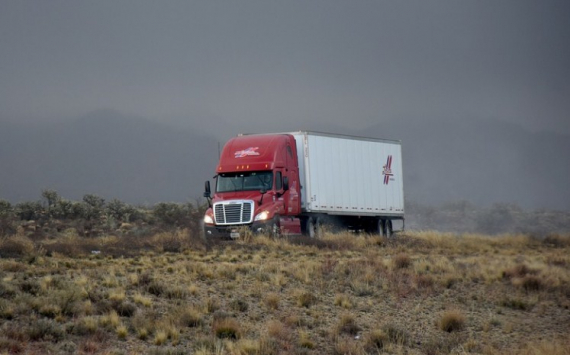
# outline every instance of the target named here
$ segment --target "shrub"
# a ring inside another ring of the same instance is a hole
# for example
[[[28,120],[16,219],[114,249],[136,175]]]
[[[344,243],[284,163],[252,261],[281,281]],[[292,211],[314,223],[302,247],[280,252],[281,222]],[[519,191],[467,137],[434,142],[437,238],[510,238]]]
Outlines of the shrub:
[[[303,331],[300,331],[299,334],[299,346],[303,348],[310,349],[314,349],[316,345],[315,344],[310,338],[308,333]]]
[[[183,326],[192,327],[197,327],[202,325],[203,323],[202,314],[197,310],[193,308],[186,308],[181,314],[180,318],[180,322]]]
[[[189,216],[189,212],[187,207],[176,203],[166,203],[162,202],[155,205],[153,209],[153,215],[157,218],[160,223],[167,225],[176,226],[180,226],[184,224],[187,220]]]
[[[365,341],[365,346],[366,350],[370,353],[374,353],[379,350],[383,349],[388,343],[389,339],[385,332],[379,329],[374,329],[366,336]]]
[[[105,210],[105,214],[113,218],[118,221],[125,222],[129,222],[133,220],[140,219],[141,215],[137,210],[137,209],[132,206],[125,203],[117,199],[113,199],[106,205]]]
[[[404,330],[398,326],[397,326],[393,324],[386,324],[382,329],[383,331],[386,335],[390,342],[397,344],[403,345],[408,343],[410,338],[409,334]]]
[[[72,333],[76,335],[80,335],[82,336],[86,335],[93,334],[97,331],[98,327],[98,320],[94,317],[84,317],[78,321],[77,320],[72,329]]]
[[[338,331],[352,335],[356,335],[361,329],[356,323],[354,316],[348,313],[344,313],[341,317],[337,326]]]
[[[279,307],[280,298],[278,294],[274,293],[268,293],[264,299],[264,302],[267,307],[274,310],[278,309]]]
[[[0,236],[5,235],[8,231],[13,230],[12,225],[14,214],[11,204],[8,201],[0,199]]]
[[[544,281],[540,278],[534,275],[527,275],[520,281],[520,285],[524,288],[525,291],[539,291],[544,289],[545,287]]]
[[[367,282],[364,282],[360,280],[356,280],[352,282],[351,281],[350,286],[356,296],[360,297],[373,296],[375,293],[374,287]]]
[[[60,199],[53,205],[49,209],[49,213],[52,218],[61,219],[77,219],[81,217],[81,214],[78,214],[75,206],[77,202],[67,201],[69,200]]]
[[[155,336],[154,341],[153,341],[155,345],[161,345],[165,344],[168,339],[168,333],[166,330],[160,329],[161,330],[157,330]]]
[[[6,337],[0,337],[0,350],[4,354],[17,354],[24,353],[25,348],[23,344],[17,340],[5,338]]]
[[[40,309],[39,310],[39,314],[45,317],[50,318],[54,318],[60,314],[61,314],[61,308],[56,304],[44,303],[46,304],[41,305]]]
[[[339,306],[346,309],[349,309],[353,307],[353,305],[351,301],[349,296],[345,294],[338,294],[335,296],[334,305]]]
[[[7,283],[6,283],[2,280],[0,280],[0,299],[5,299],[14,297],[17,293],[16,289],[11,285]]]
[[[116,331],[118,338],[123,340],[126,339],[126,338],[128,334],[128,328],[124,325],[122,324],[117,327]]]
[[[148,308],[149,307],[152,305],[152,299],[149,297],[147,297],[139,293],[138,293],[133,296],[133,298],[134,302]]]
[[[453,332],[462,330],[465,326],[465,316],[458,310],[451,310],[445,312],[442,316],[439,321],[439,328],[444,331],[449,332]]]
[[[279,321],[271,320],[266,324],[266,328],[269,336],[272,338],[283,341],[289,341],[291,337],[291,334],[289,328],[283,323]]]
[[[244,300],[240,298],[233,300],[230,304],[231,308],[235,310],[236,311],[242,312],[246,312],[247,311],[249,307],[247,301]]]
[[[168,287],[164,290],[164,294],[167,298],[172,299],[183,299],[188,296],[188,291],[185,287],[177,285],[173,285],[173,286]]]
[[[65,334],[60,325],[54,321],[49,319],[42,318],[37,321],[32,323],[32,325],[27,329],[27,333],[31,341],[36,341],[41,340],[57,342],[63,338]]]
[[[205,303],[205,309],[207,313],[212,313],[214,312],[220,308],[220,304],[218,299],[213,297],[209,298],[208,298]]]
[[[147,291],[151,294],[152,294],[156,296],[160,296],[165,293],[165,292],[167,288],[164,283],[161,282],[153,279],[148,285],[147,287]]]
[[[156,235],[152,238],[154,244],[160,247],[163,251],[177,253],[182,251],[187,245],[188,237],[185,232],[176,231],[178,232],[166,232],[160,233]]]
[[[528,310],[533,307],[530,304],[519,298],[510,298],[506,297],[499,302],[500,305],[505,307],[517,310]]]
[[[314,294],[308,291],[299,291],[297,295],[297,305],[300,307],[304,307],[308,308],[309,307],[316,302],[317,298]]]
[[[556,234],[551,234],[544,238],[543,243],[546,245],[558,248],[562,248],[569,247],[570,245],[570,235],[562,236],[564,235]]]
[[[11,257],[18,257],[29,256],[33,254],[35,247],[33,242],[29,238],[19,235],[15,235],[17,236],[12,236],[0,242],[0,257],[6,258]]]
[[[6,300],[2,298],[0,298],[0,319],[2,319],[11,320],[14,316],[14,309],[13,305]]]
[[[113,307],[119,315],[125,317],[129,317],[133,316],[137,309],[136,305],[130,302],[118,302]]]
[[[0,199],[0,218],[6,217],[10,217],[13,212],[12,207],[10,202],[3,199]]]
[[[334,344],[333,355],[361,354],[361,350],[358,343],[351,339],[349,339],[339,338]]]
[[[35,220],[44,214],[44,210],[42,206],[39,202],[35,201],[27,202],[18,203],[15,207],[15,212],[17,216],[18,216],[20,220]]]
[[[41,287],[40,283],[36,280],[29,279],[22,281],[19,285],[19,287],[21,291],[36,296],[41,292]]]
[[[240,338],[241,334],[241,329],[240,331],[239,323],[236,319],[232,318],[222,318],[214,320],[213,325],[212,325],[215,336],[219,338],[236,339]]]
[[[83,209],[82,213],[84,214],[81,216],[87,220],[95,220],[100,218],[102,214],[105,203],[104,199],[98,196],[91,194],[87,194],[83,196]]]
[[[417,275],[415,279],[416,284],[418,288],[427,289],[431,288],[434,284],[435,282],[433,276],[429,275]]]
[[[528,274],[536,274],[537,270],[532,269],[527,266],[528,265],[522,264],[518,264],[518,265],[503,271],[503,277],[506,278],[524,277]]]
[[[393,264],[396,269],[401,269],[408,268],[412,263],[411,259],[408,254],[404,253],[400,253],[395,256],[393,260]]]

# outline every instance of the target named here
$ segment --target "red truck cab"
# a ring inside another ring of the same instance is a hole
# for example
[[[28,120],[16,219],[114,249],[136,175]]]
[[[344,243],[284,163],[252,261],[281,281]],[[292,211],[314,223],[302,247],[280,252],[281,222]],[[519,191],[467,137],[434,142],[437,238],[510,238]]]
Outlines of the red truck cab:
[[[295,138],[290,134],[268,134],[266,135],[240,135],[227,142],[221,153],[219,164],[216,169],[215,188],[212,195],[209,181],[207,181],[205,196],[210,200],[210,207],[206,212],[204,219],[204,231],[206,236],[216,236],[238,238],[241,228],[247,227],[256,232],[266,232],[277,234],[282,232],[296,234],[301,232],[299,216],[301,212],[301,190]]]

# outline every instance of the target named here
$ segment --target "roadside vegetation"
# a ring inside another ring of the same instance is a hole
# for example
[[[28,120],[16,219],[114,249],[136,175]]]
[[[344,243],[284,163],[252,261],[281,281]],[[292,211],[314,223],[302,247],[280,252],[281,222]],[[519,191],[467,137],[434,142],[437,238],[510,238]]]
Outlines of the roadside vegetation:
[[[205,241],[199,233],[200,206],[170,204],[144,208],[103,201],[95,196],[70,203],[82,214],[61,216],[61,198],[43,199],[35,205],[33,219],[22,218],[23,206],[4,204],[0,217],[4,229],[0,238],[0,354],[252,354],[514,354],[570,354],[570,235],[503,234],[496,236],[418,231],[408,231],[388,240],[378,236],[350,233],[328,234],[319,240],[297,237],[275,239],[262,235],[248,235],[240,241]],[[115,206],[125,214],[115,213],[108,205]]]

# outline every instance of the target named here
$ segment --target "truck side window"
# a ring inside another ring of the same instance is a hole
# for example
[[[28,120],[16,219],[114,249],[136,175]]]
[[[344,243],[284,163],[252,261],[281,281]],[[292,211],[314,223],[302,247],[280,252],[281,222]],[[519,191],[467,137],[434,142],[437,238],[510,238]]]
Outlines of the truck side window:
[[[275,185],[276,190],[278,191],[282,189],[282,173],[280,172],[276,172]]]

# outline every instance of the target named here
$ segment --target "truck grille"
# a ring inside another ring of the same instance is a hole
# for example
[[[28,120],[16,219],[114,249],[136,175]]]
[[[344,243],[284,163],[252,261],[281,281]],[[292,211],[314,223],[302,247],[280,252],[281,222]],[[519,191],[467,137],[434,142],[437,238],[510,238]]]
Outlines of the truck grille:
[[[214,208],[215,218],[216,224],[221,225],[240,224],[244,224],[251,223],[253,218],[252,214],[253,206],[253,201],[231,201],[227,202],[222,202],[214,204]]]

